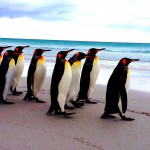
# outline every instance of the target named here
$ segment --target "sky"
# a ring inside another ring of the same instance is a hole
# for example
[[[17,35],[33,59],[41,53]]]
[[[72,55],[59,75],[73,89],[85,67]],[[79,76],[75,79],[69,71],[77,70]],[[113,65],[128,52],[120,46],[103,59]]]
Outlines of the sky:
[[[139,42],[150,43],[150,0],[6,0],[0,0],[0,37],[11,38],[43,39],[65,40],[98,41],[125,42]]]

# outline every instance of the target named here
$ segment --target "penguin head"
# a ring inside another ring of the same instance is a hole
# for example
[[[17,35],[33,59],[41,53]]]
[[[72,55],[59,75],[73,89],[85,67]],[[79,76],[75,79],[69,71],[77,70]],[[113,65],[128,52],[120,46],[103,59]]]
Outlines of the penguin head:
[[[77,52],[75,55],[75,56],[77,60],[81,60],[85,58],[89,57],[89,56],[82,52]]]
[[[39,49],[35,49],[34,51],[34,55],[41,56],[42,54],[43,53],[48,51],[52,51],[50,50]]]
[[[27,46],[17,46],[14,51],[22,52],[23,49],[27,47],[29,47],[29,45]]]
[[[100,49],[96,48],[92,48],[90,49],[89,49],[87,54],[89,55],[87,56],[93,56],[98,52],[106,49],[104,48],[98,48]]]
[[[87,56],[85,53],[81,52],[78,52],[72,56],[68,61],[69,61],[71,65],[75,62],[78,61],[80,61],[85,58],[89,57],[91,56]]]
[[[126,58],[122,58],[120,61],[120,63],[124,66],[128,66],[131,62],[138,61],[140,60],[138,59],[134,59]]]
[[[75,49],[71,49],[67,51],[60,51],[57,55],[57,59],[65,59],[67,55],[68,54]]]
[[[13,46],[0,46],[0,53],[7,48],[11,47]]]
[[[12,50],[8,50],[4,53],[4,57],[8,57],[13,58],[17,55],[23,52],[17,52]]]

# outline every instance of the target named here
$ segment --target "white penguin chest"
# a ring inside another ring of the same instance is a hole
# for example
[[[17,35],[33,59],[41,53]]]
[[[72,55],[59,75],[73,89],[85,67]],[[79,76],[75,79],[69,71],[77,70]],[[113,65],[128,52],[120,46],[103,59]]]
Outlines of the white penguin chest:
[[[130,81],[130,69],[128,67],[127,71],[127,75],[126,84],[125,85],[127,91],[129,89]]]
[[[18,60],[16,64],[16,74],[15,72],[16,75],[14,76],[21,76],[24,68],[24,59],[19,59],[18,57]]]
[[[68,99],[75,98],[75,97],[77,94],[79,90],[79,81],[81,73],[81,60],[80,62],[76,62],[71,66],[72,72],[72,78],[69,90],[68,95]]]
[[[93,66],[90,74],[90,84],[95,84],[96,81],[99,73],[100,68],[98,56],[97,58],[97,55],[93,62]]]
[[[78,84],[81,73],[81,62],[76,62],[72,65],[71,70],[72,68],[72,82],[75,82],[73,84],[79,85]]]
[[[66,59],[64,70],[64,72],[59,84],[59,88],[58,86],[59,92],[60,92],[64,94],[64,96],[68,96],[67,95],[70,85],[72,77],[72,73],[70,64]]]
[[[40,82],[43,81],[46,75],[46,69],[45,60],[42,56],[42,59],[40,59],[37,61],[36,68],[34,75],[34,77],[36,81],[36,82]]]
[[[16,69],[15,64],[15,62],[13,58],[12,58],[9,63],[9,65],[8,70],[6,74],[6,78],[5,85],[3,93],[3,98],[6,99],[7,94],[9,89],[10,89],[11,84],[15,74]]]

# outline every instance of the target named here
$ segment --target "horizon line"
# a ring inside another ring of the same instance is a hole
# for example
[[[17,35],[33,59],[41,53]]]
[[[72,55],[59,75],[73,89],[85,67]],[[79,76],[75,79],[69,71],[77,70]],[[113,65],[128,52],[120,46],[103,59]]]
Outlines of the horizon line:
[[[141,44],[139,43],[144,44],[150,44],[150,42],[131,42],[127,41],[129,42],[125,41],[118,41],[120,42],[114,41],[96,41],[82,40],[74,40],[60,39],[47,39],[33,38],[26,38],[12,37],[0,37],[1,40],[2,38],[5,39],[15,39],[30,40],[45,40],[49,41],[47,40],[56,41],[65,41],[80,42],[92,42],[99,43],[97,42],[110,43],[124,43],[131,44],[129,43],[133,44],[131,43],[135,44],[139,44],[137,43]]]

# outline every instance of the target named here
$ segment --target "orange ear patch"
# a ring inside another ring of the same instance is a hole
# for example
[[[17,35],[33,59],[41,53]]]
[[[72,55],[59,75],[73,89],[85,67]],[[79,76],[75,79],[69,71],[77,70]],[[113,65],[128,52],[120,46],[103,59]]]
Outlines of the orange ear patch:
[[[125,66],[126,64],[126,59],[123,59],[122,62]]]
[[[16,48],[14,49],[17,51],[20,49]]]
[[[8,56],[8,52],[6,50],[5,55]]]
[[[58,54],[57,57],[60,58],[63,56],[60,54]]]
[[[34,54],[36,54],[36,50],[34,50]]]
[[[88,50],[88,54],[90,54],[90,50]]]
[[[79,55],[79,51],[77,54],[76,52],[76,57],[80,56]]]

